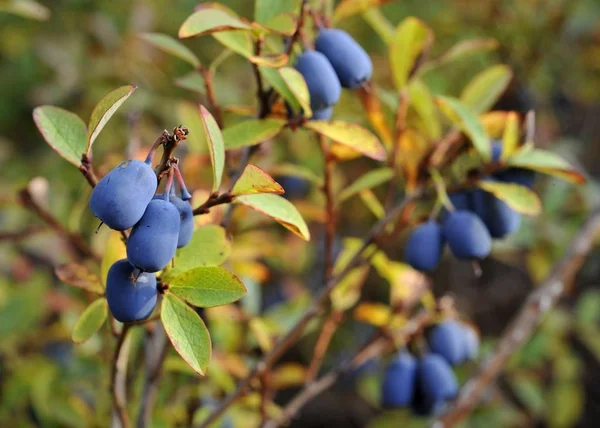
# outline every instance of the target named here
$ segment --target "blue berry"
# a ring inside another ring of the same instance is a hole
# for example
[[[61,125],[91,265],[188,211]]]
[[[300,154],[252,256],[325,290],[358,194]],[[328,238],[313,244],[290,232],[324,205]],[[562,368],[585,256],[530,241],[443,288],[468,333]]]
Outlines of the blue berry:
[[[466,211],[455,211],[448,214],[444,220],[442,228],[445,239],[456,258],[463,259],[482,259],[488,256],[491,251],[491,246],[492,242],[490,234],[482,220],[474,213]]]
[[[343,87],[348,88],[357,88],[370,79],[373,71],[373,67],[371,59],[365,50],[345,31],[338,29],[321,29],[315,43],[315,49],[325,55],[332,65]]]
[[[429,347],[432,352],[441,356],[451,365],[456,365],[461,363],[466,359],[465,340],[465,331],[462,325],[456,321],[452,320],[448,320],[439,324],[432,328],[428,335],[428,341]]]
[[[179,211],[171,202],[161,199],[154,199],[149,204],[144,214],[138,223],[133,227],[127,243],[127,259],[135,266],[146,272],[156,272],[165,268],[175,254],[179,238],[180,225],[181,221]]]
[[[433,354],[427,354],[420,360],[418,365],[415,398],[413,405],[413,409],[417,414],[424,415],[430,415],[436,413],[441,410],[447,401],[452,399],[458,394],[458,382],[449,364],[440,356]]]
[[[150,165],[137,160],[128,160],[120,164],[101,179],[92,191],[90,202],[90,207],[95,216],[111,228],[117,230],[125,230],[131,227],[141,219],[148,204],[152,199],[157,187],[157,178]]]
[[[327,58],[319,52],[315,51],[306,51],[298,57],[295,67],[303,76],[306,82],[310,96],[310,103],[312,111],[317,111],[326,109],[336,104],[339,100],[341,93],[341,87],[340,82],[333,68]]]
[[[464,329],[464,351],[466,360],[474,360],[477,356],[479,352],[479,348],[480,342],[478,335],[472,327],[464,324],[460,326]]]
[[[190,241],[193,235],[194,229],[194,219],[192,207],[189,201],[183,200],[175,195],[171,195],[169,200],[178,210],[180,217],[180,225],[177,248],[185,247]]]
[[[321,110],[317,110],[313,111],[313,116],[312,114],[311,120],[321,120],[326,121],[330,120],[333,114],[333,107],[329,107]]]
[[[495,178],[499,181],[506,183],[513,183],[521,185],[532,189],[535,179],[536,175],[535,171],[528,169],[513,167],[499,172],[495,174]]]
[[[508,206],[505,202],[488,192],[481,190],[475,190],[473,193],[473,210],[482,220],[485,224],[490,234],[494,238],[503,238],[515,232],[519,229],[521,221],[521,215]]]
[[[439,224],[433,221],[428,221],[415,228],[408,239],[405,249],[405,261],[415,269],[423,271],[431,271],[437,268],[443,251],[444,240],[441,228]]]
[[[154,275],[147,273],[140,273],[125,258],[114,263],[109,270],[107,275],[106,296],[109,308],[114,318],[121,322],[131,322],[140,321],[148,318],[153,311],[157,301],[157,292],[156,279]]]
[[[396,357],[388,366],[385,371],[382,386],[382,406],[388,408],[400,408],[410,406],[413,400],[415,385],[417,366],[417,360],[408,351],[402,351]]]

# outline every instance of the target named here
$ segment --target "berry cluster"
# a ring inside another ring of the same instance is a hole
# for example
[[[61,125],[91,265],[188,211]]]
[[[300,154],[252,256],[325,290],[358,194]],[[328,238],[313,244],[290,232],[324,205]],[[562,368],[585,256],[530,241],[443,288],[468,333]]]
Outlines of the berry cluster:
[[[447,401],[455,397],[458,391],[458,382],[451,367],[475,358],[478,352],[479,344],[478,336],[472,328],[460,322],[453,320],[446,320],[432,328],[427,335],[428,352],[418,358],[406,350],[401,350],[386,368],[382,385],[382,405],[386,408],[403,408],[410,407],[416,415],[427,416],[438,412]]]
[[[313,112],[312,119],[317,120],[329,120],[333,112],[333,106],[339,101],[342,87],[351,89],[358,88],[370,79],[373,68],[371,60],[365,50],[345,31],[337,29],[321,29],[315,41],[315,50],[306,51],[298,57],[295,67],[303,76],[306,82],[310,96],[311,108]]]
[[[121,322],[133,322],[143,320],[150,316],[156,304],[157,298],[157,283],[154,273],[164,269],[174,257],[176,250],[188,244],[192,237],[194,225],[193,211],[190,202],[191,196],[186,188],[176,162],[170,163],[168,171],[168,178],[164,193],[156,194],[158,183],[157,175],[152,168],[153,149],[145,161],[129,160],[121,163],[101,179],[91,193],[90,207],[95,216],[112,229],[120,231],[131,229],[126,248],[127,258],[116,262],[110,268],[107,276],[106,295],[109,307],[114,317]],[[173,175],[177,176],[180,186],[180,197],[176,196]]]
[[[446,242],[454,256],[463,260],[474,260],[486,258],[491,253],[492,239],[501,239],[517,231],[521,222],[521,216],[503,201],[492,194],[480,189],[453,192],[448,196],[455,211],[441,213],[441,224],[434,220],[430,220],[418,226],[412,231],[405,248],[405,261],[419,271],[432,271],[438,267]],[[484,180],[518,184],[527,187],[532,187],[535,175],[534,171],[514,167],[502,170]],[[502,142],[492,141],[492,162],[496,164],[500,162],[502,151]]]

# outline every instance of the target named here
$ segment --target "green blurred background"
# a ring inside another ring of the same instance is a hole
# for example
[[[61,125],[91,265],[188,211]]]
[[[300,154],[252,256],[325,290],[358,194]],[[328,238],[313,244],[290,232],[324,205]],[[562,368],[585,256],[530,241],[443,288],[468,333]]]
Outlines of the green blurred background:
[[[54,277],[53,267],[70,259],[64,243],[50,230],[16,236],[12,233],[40,226],[40,222],[16,203],[16,192],[32,181],[40,201],[67,227],[90,239],[95,249],[102,249],[104,235],[93,235],[94,220],[86,205],[90,190],[76,169],[56,155],[45,143],[32,122],[32,108],[45,103],[60,106],[88,118],[96,102],[110,90],[129,83],[140,87],[103,131],[94,146],[94,161],[100,174],[141,147],[148,147],[161,130],[182,123],[193,128],[193,103],[207,103],[203,94],[177,86],[176,79],[191,71],[190,66],[161,52],[138,38],[142,32],[159,32],[175,36],[183,20],[192,13],[196,1],[139,0],[48,0],[41,9],[27,1],[0,1],[0,237],[0,426],[107,426],[110,407],[107,360],[111,351],[110,338],[102,333],[77,348],[70,341],[70,330],[89,297],[66,287]],[[537,145],[560,153],[589,174],[589,184],[578,188],[549,177],[535,182],[545,207],[542,216],[525,221],[518,234],[496,246],[492,258],[483,262],[483,276],[476,279],[469,266],[447,259],[435,280],[436,293],[455,295],[459,309],[476,322],[485,338],[484,356],[529,291],[540,282],[563,252],[569,238],[600,199],[596,179],[600,171],[600,8],[599,0],[402,0],[381,6],[381,12],[394,26],[407,16],[417,16],[433,29],[437,38],[431,54],[435,58],[461,39],[491,37],[498,40],[499,48],[429,72],[427,82],[435,93],[457,94],[477,71],[499,61],[513,68],[516,77],[496,109],[537,112]],[[591,256],[560,306],[548,316],[530,343],[514,357],[507,370],[466,426],[597,426],[600,409],[600,251]],[[260,307],[273,298],[272,319],[287,325],[302,308],[302,301],[286,302],[286,291],[310,279],[311,263],[319,258],[320,227],[317,221],[311,223],[317,240],[306,247],[276,230],[262,237],[278,241],[255,258],[268,275],[252,274]],[[308,407],[293,426],[393,426],[407,418],[406,413],[384,414],[378,409],[377,398],[381,367],[375,364],[345,380]],[[226,373],[225,380],[196,382],[173,358],[160,395],[154,426],[185,425],[189,401],[198,399],[199,413],[220,397],[236,377]],[[250,64],[234,54],[223,61],[215,77],[216,96],[221,106],[253,106],[255,92]],[[383,89],[392,89],[385,44],[360,13],[340,23],[371,53],[375,66],[374,81]],[[290,142],[263,153],[266,167],[288,160],[318,170],[321,164],[315,145],[303,142],[302,136],[287,133],[279,138]],[[210,174],[202,138],[194,137],[189,149],[196,157],[187,176],[191,188],[208,190]],[[336,336],[326,367],[331,365],[369,328],[351,321]],[[368,126],[358,97],[346,92],[336,110],[336,117]],[[341,235],[354,235],[372,224],[368,211],[358,203],[350,208],[353,215],[341,220]],[[206,65],[224,50],[210,35],[185,42]],[[241,333],[231,333],[215,314],[211,330],[218,347],[236,349]],[[310,336],[286,357],[287,362],[307,362]],[[243,16],[252,19],[252,0],[221,1]],[[235,426],[245,426],[240,408],[227,421]],[[373,276],[370,300],[377,300],[379,279]],[[315,208],[308,202],[301,211],[310,221]],[[295,392],[292,388],[277,395],[281,404]],[[242,247],[252,251],[252,235],[247,233]],[[475,367],[461,367],[460,377],[466,379]],[[400,247],[389,241],[385,246],[397,256]],[[308,198],[318,207],[319,197],[314,190]],[[369,164],[356,162],[357,171],[365,171]],[[225,117],[227,124],[236,121],[230,112]],[[347,167],[347,176],[358,175]]]

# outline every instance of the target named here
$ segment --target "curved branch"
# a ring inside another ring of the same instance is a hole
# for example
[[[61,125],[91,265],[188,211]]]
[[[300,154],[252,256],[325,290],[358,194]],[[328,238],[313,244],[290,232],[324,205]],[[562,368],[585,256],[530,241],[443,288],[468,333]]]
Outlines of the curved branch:
[[[502,371],[511,355],[529,338],[545,314],[555,305],[563,293],[568,282],[572,281],[584,262],[586,257],[592,249],[595,240],[600,233],[600,209],[591,215],[570,243],[566,254],[543,284],[534,290],[529,296],[520,310],[502,336],[490,358],[483,362],[478,371],[461,389],[457,398],[451,406],[435,420],[432,426],[440,428],[453,426],[468,416],[480,401],[486,390],[488,385],[493,382]]]

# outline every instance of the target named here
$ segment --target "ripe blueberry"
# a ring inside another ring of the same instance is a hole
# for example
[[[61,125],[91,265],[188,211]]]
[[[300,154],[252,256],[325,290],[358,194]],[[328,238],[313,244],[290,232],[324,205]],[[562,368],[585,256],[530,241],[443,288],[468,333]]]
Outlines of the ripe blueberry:
[[[341,92],[341,87],[340,82],[332,66],[326,57],[318,51],[306,51],[298,57],[295,67],[303,76],[306,82],[310,96],[310,103],[312,111],[317,111],[326,109],[336,104],[340,98]]]
[[[432,271],[438,266],[442,253],[444,244],[444,240],[441,228],[439,224],[433,221],[429,221],[416,227],[411,234],[407,242],[405,249],[405,261],[415,269],[423,271]]]
[[[171,195],[169,200],[178,210],[180,217],[180,226],[178,238],[177,249],[186,246],[191,240],[194,230],[194,219],[192,207],[188,200],[183,200],[175,195]]]
[[[491,237],[485,225],[477,215],[471,212],[465,211],[455,211],[448,214],[444,220],[442,228],[443,234],[453,254],[460,259],[482,259],[488,256],[491,251]]]
[[[109,270],[107,277],[106,296],[109,308],[115,319],[121,322],[129,322],[140,321],[148,318],[153,311],[157,301],[157,292],[156,279],[154,275],[149,273],[140,273],[125,258],[114,263]],[[135,275],[139,275],[136,280]]]
[[[382,406],[388,408],[400,408],[410,406],[413,400],[417,367],[417,359],[406,351],[402,351],[396,357],[386,368],[382,385]]]
[[[336,29],[321,29],[315,43],[315,49],[325,55],[332,65],[343,87],[348,88],[357,88],[370,79],[373,69],[372,61],[367,53],[349,34],[342,30]]]
[[[458,383],[450,365],[441,357],[435,354],[427,354],[418,363],[415,399],[412,406],[416,414],[427,415],[438,412],[444,405],[449,400],[455,397],[458,391]]]
[[[90,202],[90,207],[95,216],[111,228],[117,230],[126,230],[138,222],[143,215],[157,188],[157,177],[149,164],[136,160],[128,160],[120,164],[101,179],[92,191]]]
[[[446,320],[432,328],[428,335],[428,341],[429,347],[432,352],[441,356],[451,365],[456,365],[462,363],[466,357],[465,331],[462,325],[456,321],[452,320]]]
[[[506,203],[492,194],[481,190],[475,190],[473,193],[473,210],[484,222],[490,234],[494,238],[503,238],[517,231],[521,222],[521,215],[508,206]]]
[[[127,243],[127,259],[135,266],[146,272],[156,272],[165,268],[175,254],[177,247],[181,220],[179,212],[171,202],[163,199],[154,199],[149,204],[144,214],[138,223],[133,227]]]
[[[330,120],[333,114],[333,107],[328,107],[328,108],[320,110],[316,110],[312,112],[313,114],[311,118],[311,120],[321,120],[326,121]]]
[[[479,346],[480,342],[477,334],[473,328],[467,325],[462,324],[461,327],[463,328],[465,337],[464,338],[464,344],[465,348],[464,351],[466,360],[474,360],[477,356],[479,352]]]
[[[495,174],[495,178],[499,181],[507,183],[513,183],[521,185],[532,189],[536,176],[535,171],[527,169],[514,167],[498,172],[500,173]]]

